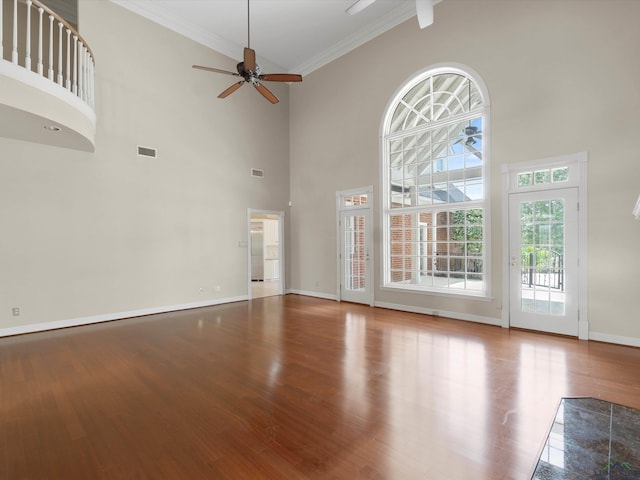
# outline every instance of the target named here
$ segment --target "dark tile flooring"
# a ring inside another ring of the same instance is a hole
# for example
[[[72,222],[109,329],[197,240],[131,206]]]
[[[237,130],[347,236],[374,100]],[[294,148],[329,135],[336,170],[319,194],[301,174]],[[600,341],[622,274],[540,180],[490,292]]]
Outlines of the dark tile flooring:
[[[640,480],[640,411],[617,404],[591,398],[562,398],[556,416],[534,472],[532,480]]]

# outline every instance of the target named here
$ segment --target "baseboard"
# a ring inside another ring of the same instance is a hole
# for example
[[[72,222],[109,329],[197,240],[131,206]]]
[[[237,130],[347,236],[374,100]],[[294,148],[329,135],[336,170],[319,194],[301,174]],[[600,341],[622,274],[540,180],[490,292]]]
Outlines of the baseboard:
[[[43,323],[31,324],[0,329],[0,337],[4,337],[38,332],[92,324],[143,316],[205,307],[248,300],[248,295],[242,296],[202,301],[184,304],[143,309],[131,311],[97,315]]]
[[[502,326],[502,318],[495,318],[445,311],[399,304],[395,304],[383,302],[375,302],[375,307],[385,308],[389,309],[414,313],[424,314],[449,318],[457,320],[461,320],[497,326]]]
[[[337,295],[326,294],[318,292],[307,291],[294,289],[287,289],[286,293],[294,294],[313,297],[337,301]]]
[[[249,300],[247,294],[242,296],[196,302],[128,311],[109,314],[104,314],[57,321],[17,326],[0,329],[0,338],[4,337],[92,324],[137,317],[212,306]],[[502,319],[432,309],[384,302],[375,302],[375,307],[384,308],[401,311],[423,314],[498,326],[502,326]],[[622,336],[590,331],[589,340],[635,347],[640,347],[640,338]],[[295,294],[337,301],[337,296],[323,293],[293,289],[287,289],[286,294]]]
[[[628,337],[596,332],[591,331],[593,332],[589,332],[589,340],[599,341],[601,342],[617,344],[627,346],[640,347],[640,338],[634,337]]]

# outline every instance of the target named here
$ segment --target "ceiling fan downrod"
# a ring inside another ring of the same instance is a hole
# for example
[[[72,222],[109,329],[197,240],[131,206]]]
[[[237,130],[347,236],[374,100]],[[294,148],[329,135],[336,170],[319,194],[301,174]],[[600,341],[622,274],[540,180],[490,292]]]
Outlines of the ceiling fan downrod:
[[[302,82],[302,76],[297,74],[281,73],[270,74],[266,73],[262,73],[260,68],[256,63],[256,56],[255,51],[250,48],[250,0],[247,0],[247,47],[244,48],[243,60],[236,65],[237,72],[198,65],[193,65],[193,68],[218,73],[240,77],[241,79],[223,91],[217,98],[225,98],[240,88],[244,83],[248,83],[254,86],[259,93],[270,102],[274,104],[279,102],[278,98],[265,86],[261,82],[265,81],[282,82]]]

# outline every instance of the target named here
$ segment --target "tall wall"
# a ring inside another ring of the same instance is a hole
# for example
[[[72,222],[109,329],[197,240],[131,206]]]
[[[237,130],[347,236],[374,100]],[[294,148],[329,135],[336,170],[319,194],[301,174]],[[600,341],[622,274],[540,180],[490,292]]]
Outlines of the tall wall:
[[[640,104],[640,58],[637,54],[640,37],[636,24],[640,14],[639,2],[619,0],[535,2],[531,1],[447,0],[435,6],[435,24],[421,31],[415,18],[410,20],[306,77],[303,86],[291,93],[291,128],[292,263],[291,288],[334,296],[337,285],[335,191],[375,185],[375,301],[499,320],[502,306],[503,231],[501,170],[504,165],[588,151],[588,318],[593,336],[640,344],[638,277],[640,270],[640,223],[630,214],[640,191],[640,155],[637,145]],[[380,129],[386,106],[398,88],[417,72],[444,61],[467,65],[481,76],[488,88],[491,105],[491,159],[489,164],[491,191],[493,297],[492,301],[464,300],[427,294],[401,293],[381,288]]]
[[[114,315],[242,298],[247,295],[247,248],[238,243],[247,240],[247,208],[286,211],[289,197],[289,105],[287,85],[276,85],[272,88],[281,101],[273,106],[247,86],[222,101],[215,96],[233,82],[230,77],[194,70],[192,63],[233,69],[236,62],[107,1],[80,0],[80,30],[96,56],[96,107],[97,117],[96,150],[93,154],[0,138],[0,333],[9,333],[53,322],[100,318]],[[157,148],[158,159],[137,157],[137,145]],[[251,167],[264,169],[264,179],[250,177]],[[12,316],[12,307],[20,307],[20,316]]]

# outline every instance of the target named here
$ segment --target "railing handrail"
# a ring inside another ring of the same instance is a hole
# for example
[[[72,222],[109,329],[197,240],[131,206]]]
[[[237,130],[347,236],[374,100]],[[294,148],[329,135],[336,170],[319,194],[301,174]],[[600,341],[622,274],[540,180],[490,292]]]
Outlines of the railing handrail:
[[[95,58],[93,53],[91,49],[88,45],[86,41],[81,35],[74,27],[58,14],[38,0],[31,0],[31,3],[38,8],[42,8],[45,12],[53,16],[68,29],[69,29],[74,36],[77,36],[79,41],[81,41],[86,48],[95,64]],[[18,0],[25,5],[28,2],[25,0]]]

